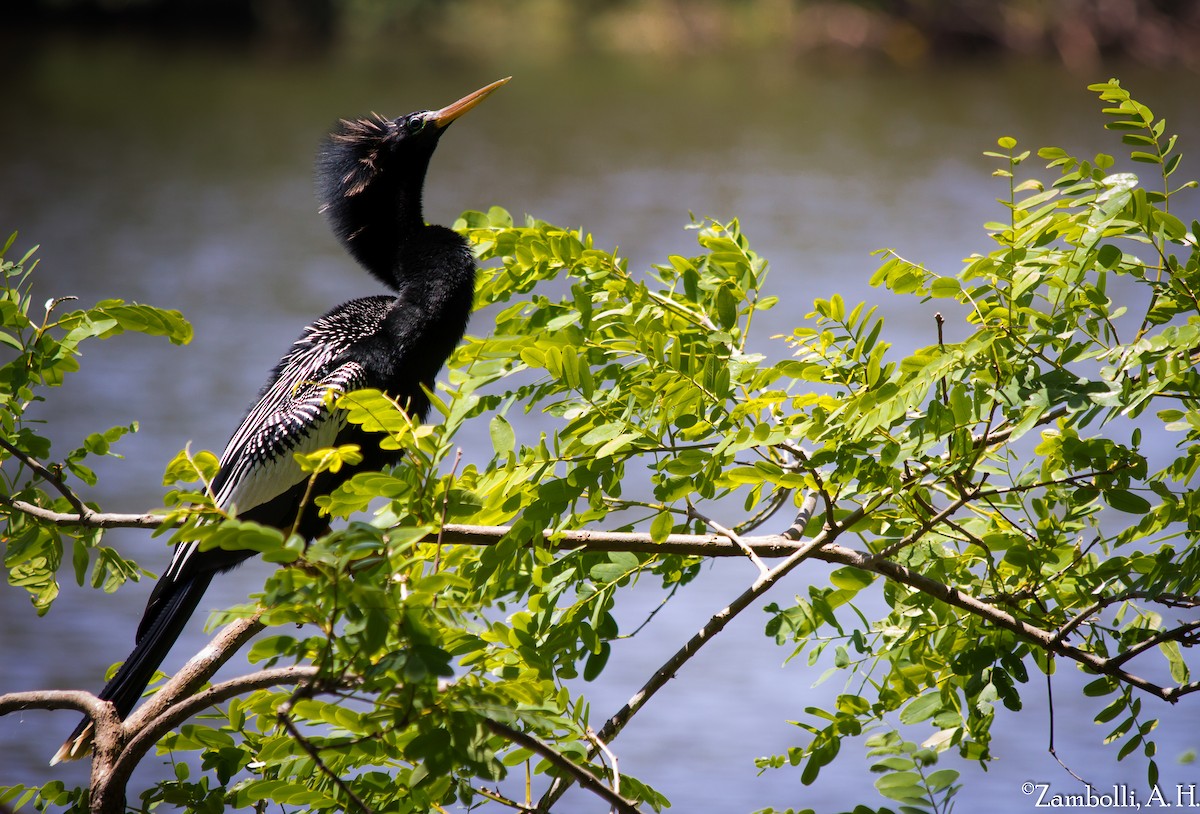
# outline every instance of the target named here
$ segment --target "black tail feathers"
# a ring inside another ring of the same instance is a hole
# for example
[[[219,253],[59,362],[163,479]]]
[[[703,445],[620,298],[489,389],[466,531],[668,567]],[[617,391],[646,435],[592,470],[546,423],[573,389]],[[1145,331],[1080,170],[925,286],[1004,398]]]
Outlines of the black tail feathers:
[[[160,598],[160,610],[152,620],[144,620],[142,631],[132,652],[99,694],[100,699],[112,702],[121,718],[126,718],[136,705],[156,672],[197,607],[214,574],[210,571],[194,575],[176,589],[164,603]],[[90,752],[93,736],[93,723],[85,716],[51,760],[52,765],[64,760],[78,759]]]

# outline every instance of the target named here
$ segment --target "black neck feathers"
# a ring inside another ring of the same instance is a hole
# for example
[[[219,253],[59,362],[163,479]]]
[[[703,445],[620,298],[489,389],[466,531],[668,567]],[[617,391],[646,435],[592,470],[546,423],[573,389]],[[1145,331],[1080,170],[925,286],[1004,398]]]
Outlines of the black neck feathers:
[[[400,255],[406,245],[420,237],[425,228],[422,211],[422,195],[425,176],[441,131],[437,126],[417,127],[413,122],[423,124],[422,113],[414,113],[396,120],[389,120],[378,116],[352,121],[342,120],[321,145],[316,162],[316,189],[321,208],[338,239],[364,268],[390,288],[397,290]]]

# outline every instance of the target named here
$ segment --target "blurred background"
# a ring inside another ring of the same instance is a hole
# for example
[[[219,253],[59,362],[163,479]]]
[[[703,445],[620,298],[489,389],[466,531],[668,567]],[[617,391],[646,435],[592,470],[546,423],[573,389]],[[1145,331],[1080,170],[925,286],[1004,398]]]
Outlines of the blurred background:
[[[71,294],[85,303],[112,296],[180,309],[196,326],[195,341],[183,348],[139,336],[89,344],[83,366],[40,412],[61,456],[89,432],[137,420],[141,426],[100,469],[100,486],[84,494],[109,511],[139,511],[160,505],[162,467],[184,444],[219,451],[268,372],[306,322],[343,300],[379,292],[340,250],[316,211],[310,188],[314,147],[335,118],[439,107],[501,76],[516,79],[449,131],[433,161],[426,192],[426,218],[449,224],[462,210],[495,206],[593,232],[599,245],[618,248],[636,270],[694,250],[688,215],[740,219],[753,247],[772,262],[768,290],[781,304],[756,323],[755,350],[777,359],[788,351],[776,338],[801,322],[815,296],[879,303],[898,351],[935,341],[933,306],[898,305],[865,284],[883,247],[950,275],[968,254],[992,250],[981,224],[1001,218],[1006,187],[982,153],[1007,134],[1029,149],[1054,145],[1083,156],[1125,154],[1086,84],[1115,76],[1181,136],[1182,178],[1195,177],[1200,147],[1200,2],[1116,0],[914,0],[903,2],[572,0],[406,0],[42,0],[6,6],[0,36],[4,57],[0,80],[0,237],[19,231],[15,254],[41,243],[34,301]],[[853,742],[811,788],[793,767],[759,773],[752,760],[806,742],[804,707],[827,704],[843,688],[837,677],[814,687],[823,669],[762,636],[767,614],[752,608],[687,666],[612,745],[624,771],[658,787],[680,811],[746,812],[766,807],[838,811],[874,801],[865,749]],[[23,591],[0,585],[0,692],[58,687],[99,688],[106,667],[126,655],[150,585],[147,580],[111,596],[67,585],[46,619],[37,620]],[[1046,782],[1065,794],[1082,790],[1047,751],[1051,722],[1041,676],[1034,676],[1019,714],[1000,709],[989,770],[943,758],[965,774],[959,809],[982,813],[1034,810],[1021,782]],[[596,721],[613,713],[687,636],[751,582],[756,572],[745,562],[714,563],[635,638],[617,643],[606,674],[588,688]],[[1120,764],[1092,718],[1102,706],[1078,693],[1086,678],[1063,664],[1053,682],[1057,756],[1101,791],[1121,782],[1145,798],[1150,794],[1141,764]],[[71,714],[32,712],[0,718],[0,784],[86,783],[87,764],[50,768],[45,763],[75,722]],[[1146,700],[1146,714],[1165,718],[1157,734],[1164,789],[1199,782],[1194,702],[1173,710]],[[210,609],[242,602],[261,582],[263,565],[250,565],[220,580],[205,600]],[[170,555],[161,538],[115,531],[106,539],[158,574]],[[622,630],[632,630],[661,599],[653,585],[642,585],[620,605]],[[825,567],[815,563],[790,577],[777,602],[826,579]],[[164,669],[174,670],[206,640],[199,615]],[[170,773],[168,758],[150,758],[130,792]],[[489,448],[485,421],[461,437],[468,450]],[[513,416],[519,440],[535,439],[540,418]],[[568,804],[572,812],[604,811],[599,801],[582,794]],[[1194,192],[1174,211],[1187,222],[1198,215]],[[931,730],[915,726],[905,735],[920,742]],[[1026,172],[1051,179],[1034,161]]]

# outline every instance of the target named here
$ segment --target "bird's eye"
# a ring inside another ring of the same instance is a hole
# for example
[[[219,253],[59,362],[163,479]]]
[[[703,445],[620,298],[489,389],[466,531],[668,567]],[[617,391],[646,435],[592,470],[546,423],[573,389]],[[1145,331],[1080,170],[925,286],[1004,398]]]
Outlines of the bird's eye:
[[[414,116],[407,121],[405,125],[406,132],[410,135],[413,135],[420,132],[424,128],[426,123],[423,117],[419,116]]]

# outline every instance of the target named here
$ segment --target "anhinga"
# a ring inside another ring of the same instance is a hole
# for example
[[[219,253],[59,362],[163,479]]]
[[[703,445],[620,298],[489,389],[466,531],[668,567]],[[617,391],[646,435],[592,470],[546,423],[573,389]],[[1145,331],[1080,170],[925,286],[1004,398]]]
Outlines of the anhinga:
[[[490,84],[439,110],[416,112],[391,120],[376,115],[356,121],[341,121],[323,143],[316,160],[316,188],[321,207],[338,239],[361,265],[395,293],[352,300],[337,307],[310,324],[273,371],[259,397],[229,441],[211,486],[216,505],[245,519],[315,538],[329,526],[311,498],[328,493],[356,471],[377,469],[397,461],[400,453],[381,449],[376,438],[326,407],[326,393],[368,388],[381,389],[406,408],[413,420],[423,420],[430,405],[425,392],[464,333],[473,304],[476,267],[468,243],[447,227],[425,224],[422,214],[422,190],[429,163],[443,130],[512,77]],[[136,635],[136,647],[98,697],[112,702],[122,719],[129,714],[195,609],[214,575],[247,560],[253,551],[200,550],[196,542],[179,544],[169,565],[153,589]],[[364,455],[361,464],[318,476],[311,489],[293,454],[341,444],[359,444]],[[92,723],[85,718],[56,754],[51,763],[86,755],[92,740]]]

